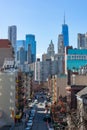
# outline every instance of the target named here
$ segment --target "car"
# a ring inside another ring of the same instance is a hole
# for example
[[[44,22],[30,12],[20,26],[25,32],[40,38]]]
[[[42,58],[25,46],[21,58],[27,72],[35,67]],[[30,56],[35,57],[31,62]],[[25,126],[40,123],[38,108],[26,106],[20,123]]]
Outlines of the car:
[[[38,104],[41,106],[44,104],[40,103]]]
[[[36,99],[35,99],[34,103],[35,101],[35,103],[39,101]]]
[[[31,113],[30,116],[33,117],[35,116],[35,113]]]
[[[54,130],[54,128],[49,128],[49,130]]]
[[[31,130],[31,126],[29,126],[24,129],[26,130]]]
[[[32,113],[31,112],[30,117],[34,117],[35,115],[35,113]]]
[[[30,115],[29,120],[33,120],[33,118],[35,117],[31,116]]]
[[[32,128],[33,123],[31,122],[29,123],[27,123],[28,128],[30,125]]]
[[[31,117],[34,117],[35,116],[35,112],[37,111],[32,110],[30,114]]]
[[[29,119],[27,123],[33,123],[33,121]]]
[[[32,108],[31,113],[35,113],[36,111],[37,110],[33,109]]]

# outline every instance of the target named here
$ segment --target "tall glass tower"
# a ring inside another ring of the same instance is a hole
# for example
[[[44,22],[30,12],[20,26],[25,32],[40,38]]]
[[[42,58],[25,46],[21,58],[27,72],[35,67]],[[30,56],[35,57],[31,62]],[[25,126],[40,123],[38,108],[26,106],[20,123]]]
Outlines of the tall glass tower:
[[[11,43],[13,47],[15,52],[16,41],[17,39],[17,27],[14,25],[11,26],[9,26],[8,29],[8,38],[11,42]]]
[[[69,37],[68,30],[68,26],[69,25],[65,24],[65,14],[64,17],[64,24],[62,26],[62,31],[64,42],[64,46],[66,46],[64,47],[69,46]]]
[[[16,46],[17,34],[17,27],[14,25],[10,26],[8,28],[8,38],[11,42],[12,46],[14,50],[14,58],[15,56],[14,60],[16,61]]]
[[[19,62],[20,64],[22,60],[23,61],[27,61],[27,52],[25,50],[25,40],[17,40],[16,45],[16,52],[15,50],[16,53],[15,54],[16,60],[15,60],[17,64]],[[18,61],[21,60],[20,62]],[[20,58],[21,58],[21,59],[20,60]],[[23,63],[24,62],[22,62],[22,63]]]
[[[16,51],[20,50],[18,49],[22,47],[25,48],[25,40],[17,40],[16,43]]]
[[[29,50],[30,52],[30,49],[28,48],[31,48],[31,61],[34,62],[36,61],[36,46],[35,35],[29,34],[27,34],[26,37],[25,49],[27,52],[27,54]],[[29,47],[29,46],[30,46],[31,47]]]

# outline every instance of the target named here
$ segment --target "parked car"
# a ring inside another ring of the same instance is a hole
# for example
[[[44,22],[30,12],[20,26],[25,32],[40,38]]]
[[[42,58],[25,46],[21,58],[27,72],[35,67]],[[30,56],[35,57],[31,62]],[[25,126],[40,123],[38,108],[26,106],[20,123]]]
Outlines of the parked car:
[[[31,120],[29,119],[27,123],[32,123],[33,125],[33,120]]]
[[[29,126],[24,129],[26,130],[31,130],[31,126]]]
[[[33,123],[31,122],[29,123],[27,123],[28,128],[29,127],[32,127]]]
[[[35,117],[31,116],[30,115],[29,120],[33,120],[33,118]]]

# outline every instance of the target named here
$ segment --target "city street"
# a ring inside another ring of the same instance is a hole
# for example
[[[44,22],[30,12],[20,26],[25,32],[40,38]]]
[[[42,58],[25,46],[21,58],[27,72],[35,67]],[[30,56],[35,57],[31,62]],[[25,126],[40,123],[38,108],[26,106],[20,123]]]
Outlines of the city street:
[[[46,97],[42,94],[44,98],[40,98],[42,97],[40,96],[39,95],[38,102],[35,102],[35,99],[34,102],[30,103],[30,106],[34,108],[36,110],[34,120],[33,118],[33,123],[32,130],[48,130],[48,126],[47,122],[46,122],[42,119],[44,118],[46,114],[45,109],[45,102],[44,102]],[[13,127],[6,127],[8,126],[1,128],[0,129],[1,130],[25,130],[25,126],[24,128],[25,124],[24,126],[25,123],[21,122],[20,123],[16,123],[18,124],[11,126]],[[27,113],[30,111],[28,110],[25,112]]]
[[[41,129],[45,130],[49,130],[47,128],[47,123],[43,121],[43,117],[45,116],[44,109],[42,108],[37,108],[36,116],[35,117],[32,129],[33,130],[37,129],[35,130],[41,130]]]
[[[37,104],[37,109],[36,113],[33,124],[32,130],[36,130],[34,129],[38,130],[42,130],[40,129],[47,130],[48,130],[47,125],[47,123],[43,121],[43,119],[45,115],[44,111],[45,111],[44,105],[43,101],[45,100],[41,100],[42,104],[43,105]]]

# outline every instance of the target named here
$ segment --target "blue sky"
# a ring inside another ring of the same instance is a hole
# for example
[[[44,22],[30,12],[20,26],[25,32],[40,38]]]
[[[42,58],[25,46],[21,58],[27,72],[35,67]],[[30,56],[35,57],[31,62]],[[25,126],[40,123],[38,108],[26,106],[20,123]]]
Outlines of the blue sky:
[[[55,46],[55,50],[57,53],[57,48],[58,36],[61,32],[62,30],[62,26],[64,15],[64,11],[66,15],[66,23],[68,24],[69,28],[69,42],[71,46],[77,47],[77,33],[86,33],[87,31],[87,0],[0,0],[0,38],[7,38],[8,28],[8,26],[12,25],[16,25],[17,27],[17,38],[18,40],[25,39],[25,34],[35,34],[37,43],[37,51],[38,55],[43,53],[47,51],[47,47],[52,39]]]

